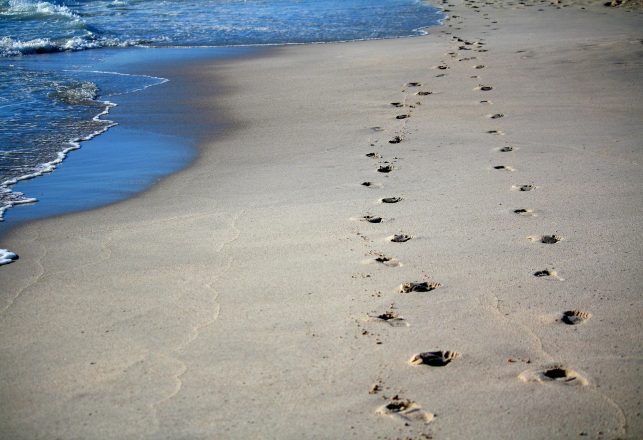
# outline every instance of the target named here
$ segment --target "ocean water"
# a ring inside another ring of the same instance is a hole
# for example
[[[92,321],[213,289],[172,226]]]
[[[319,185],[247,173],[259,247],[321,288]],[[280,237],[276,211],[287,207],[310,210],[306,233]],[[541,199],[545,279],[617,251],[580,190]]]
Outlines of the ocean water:
[[[86,0],[64,1],[0,0],[0,221],[12,215],[14,206],[34,204],[36,199],[29,186],[20,183],[52,172],[75,150],[117,124],[111,117],[116,106],[128,102],[127,97],[152,87],[162,87],[168,79],[147,75],[127,73],[108,61],[115,52],[130,50],[134,47],[155,47],[249,46],[392,38],[424,34],[426,28],[437,24],[445,17],[438,9],[421,0]],[[166,174],[186,164],[171,154],[167,157],[177,164],[159,168]],[[128,172],[136,174],[146,167],[160,167],[151,159],[147,165],[144,161]],[[64,210],[85,209],[82,200]],[[114,160],[115,174],[122,164]],[[175,148],[185,148],[178,140]]]

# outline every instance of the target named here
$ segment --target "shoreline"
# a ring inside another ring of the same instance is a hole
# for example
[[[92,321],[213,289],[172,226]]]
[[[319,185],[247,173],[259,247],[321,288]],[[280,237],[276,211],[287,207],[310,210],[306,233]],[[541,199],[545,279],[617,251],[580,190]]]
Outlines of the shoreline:
[[[407,438],[637,438],[643,431],[640,414],[641,254],[641,183],[641,88],[640,12],[563,9],[539,3],[540,13],[455,2],[446,25],[427,37],[277,48],[265,57],[195,63],[181,72],[194,89],[173,95],[201,117],[204,139],[197,161],[136,197],[110,206],[27,224],[11,231],[2,243],[20,255],[20,261],[2,268],[2,362],[0,435],[16,439],[63,438]],[[221,135],[207,140],[214,108],[230,120]]]
[[[189,166],[196,158],[204,133],[198,131],[198,122],[183,130],[178,127],[167,130],[167,119],[179,120],[189,110],[176,97],[172,108],[162,109],[166,94],[177,94],[176,89],[185,88],[185,84],[173,84],[163,88],[166,78],[162,83],[146,85],[141,89],[117,94],[109,99],[117,99],[117,103],[109,103],[109,124],[99,132],[91,135],[89,140],[71,140],[69,144],[80,142],[81,146],[72,148],[71,160],[67,149],[65,159],[56,164],[54,172],[46,172],[27,179],[21,179],[10,187],[12,191],[22,192],[37,200],[32,203],[20,203],[6,209],[10,215],[0,223],[0,240],[16,227],[39,220],[102,208],[121,202],[144,192],[163,178]],[[161,78],[144,73],[154,69],[158,72],[176,70],[174,64],[178,62],[191,64],[206,58],[212,60],[252,56],[253,48],[204,48],[189,51],[185,48],[133,48],[118,51],[110,50],[99,56],[86,52],[70,54],[80,59],[99,57],[104,68],[119,70],[119,75]],[[154,163],[140,166],[135,164],[146,157],[154,157]],[[217,123],[222,127],[227,123],[220,117]],[[189,126],[189,121],[183,120],[181,126]],[[161,91],[146,90],[161,86]],[[94,118],[106,115],[105,110]]]

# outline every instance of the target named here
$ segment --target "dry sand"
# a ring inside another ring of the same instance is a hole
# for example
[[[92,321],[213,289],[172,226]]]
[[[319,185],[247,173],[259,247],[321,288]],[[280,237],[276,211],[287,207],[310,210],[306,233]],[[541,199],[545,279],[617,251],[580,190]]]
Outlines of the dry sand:
[[[515,2],[454,2],[445,26],[422,38],[276,48],[263,57],[198,66],[172,81],[195,83],[194,111],[223,112],[233,123],[228,133],[203,145],[199,161],[138,197],[107,208],[38,222],[16,229],[2,244],[20,255],[20,261],[1,268],[0,372],[0,437],[6,439],[164,439],[317,438],[551,439],[556,438],[634,439],[643,437],[641,413],[641,285],[643,121],[641,11],[587,4]],[[381,216],[380,224],[359,220],[364,215]],[[389,241],[395,234],[408,234],[408,242]],[[401,197],[399,203],[379,203],[384,197]],[[218,88],[216,102],[206,85]],[[388,174],[376,169],[390,164]]]

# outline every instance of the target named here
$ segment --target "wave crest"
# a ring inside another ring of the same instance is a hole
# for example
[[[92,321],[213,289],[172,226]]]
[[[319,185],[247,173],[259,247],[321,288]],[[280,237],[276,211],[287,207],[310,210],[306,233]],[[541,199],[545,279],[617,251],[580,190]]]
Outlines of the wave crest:
[[[57,5],[44,1],[40,1],[36,2],[27,0],[9,0],[7,9],[1,12],[0,15],[16,15],[22,18],[39,18],[45,16],[53,16],[64,17],[75,20],[81,20],[81,17],[76,14],[66,6]]]
[[[7,57],[23,55],[47,53],[71,51],[76,51],[106,47],[126,47],[145,43],[140,41],[122,41],[116,38],[96,38],[92,35],[85,37],[81,37],[77,36],[59,41],[54,41],[48,38],[38,38],[26,41],[23,41],[9,37],[0,37],[0,57]]]

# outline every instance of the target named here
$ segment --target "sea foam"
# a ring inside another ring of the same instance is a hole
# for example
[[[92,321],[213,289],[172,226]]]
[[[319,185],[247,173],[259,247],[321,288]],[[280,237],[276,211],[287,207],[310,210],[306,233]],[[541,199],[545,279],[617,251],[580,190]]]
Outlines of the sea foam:
[[[3,265],[9,264],[19,259],[18,255],[5,249],[0,249],[0,266]]]

